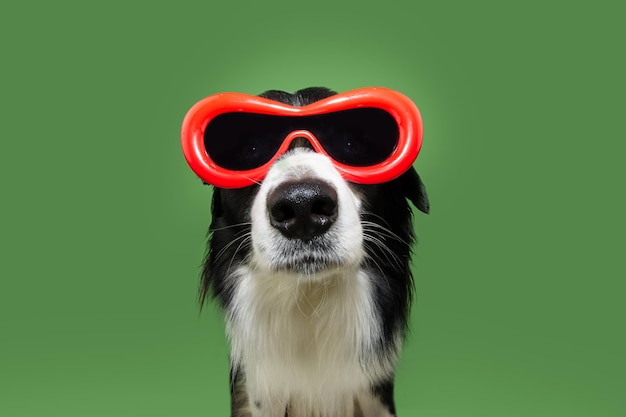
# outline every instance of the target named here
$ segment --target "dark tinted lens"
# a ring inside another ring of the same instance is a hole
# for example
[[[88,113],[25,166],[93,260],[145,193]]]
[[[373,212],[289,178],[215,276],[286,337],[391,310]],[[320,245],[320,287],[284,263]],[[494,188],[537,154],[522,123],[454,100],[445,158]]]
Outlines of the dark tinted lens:
[[[310,130],[320,141],[328,154],[334,159],[345,164],[353,166],[369,166],[382,162],[392,154],[398,142],[399,132],[396,121],[390,114],[383,110],[375,108],[359,108],[321,115],[312,117]]]
[[[204,137],[205,149],[212,160],[221,167],[232,170],[246,170],[256,168],[268,162],[277,152],[286,136],[292,131],[301,129],[308,130],[316,136],[326,151],[334,159],[350,166],[369,166],[382,162],[390,156],[396,148],[399,133],[396,121],[390,114],[383,110],[375,108],[360,108],[313,116],[277,116],[247,113],[228,113],[217,116],[206,127]]]
[[[204,142],[207,153],[214,162],[223,168],[234,170],[247,170],[256,168],[266,163],[275,155],[286,135],[290,132],[289,128],[280,117],[249,113],[225,113],[214,118],[206,127],[204,137]]]

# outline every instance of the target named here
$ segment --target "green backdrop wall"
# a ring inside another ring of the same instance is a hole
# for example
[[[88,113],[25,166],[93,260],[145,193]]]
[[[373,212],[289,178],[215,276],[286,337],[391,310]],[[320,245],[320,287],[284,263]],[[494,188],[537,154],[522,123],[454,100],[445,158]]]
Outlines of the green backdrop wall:
[[[209,217],[210,191],[187,169],[179,147],[179,128],[185,111],[199,98],[221,91],[259,93],[267,89],[293,90],[320,84],[340,91],[376,84],[400,90],[418,103],[425,121],[424,147],[416,165],[429,190],[433,214],[415,217],[420,240],[414,263],[417,292],[411,334],[398,369],[396,401],[400,417],[626,416],[624,312],[624,86],[624,6],[608,1],[445,2],[395,1],[140,2],[136,1],[84,2],[63,1],[4,2],[0,9],[0,208],[0,416],[127,417],[191,417],[228,415],[227,347],[218,310],[210,308],[199,314],[195,293]]]

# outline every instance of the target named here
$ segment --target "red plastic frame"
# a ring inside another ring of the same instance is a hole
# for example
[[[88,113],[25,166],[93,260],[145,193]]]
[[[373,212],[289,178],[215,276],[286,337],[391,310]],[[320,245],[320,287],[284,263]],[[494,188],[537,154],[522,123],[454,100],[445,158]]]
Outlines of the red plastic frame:
[[[423,131],[422,120],[419,110],[409,98],[391,89],[373,87],[358,89],[338,94],[302,107],[293,106],[252,95],[237,93],[221,93],[204,98],[195,104],[187,113],[182,124],[181,138],[183,153],[191,169],[205,182],[221,188],[240,188],[257,183],[263,179],[273,162],[288,149],[292,140],[297,137],[306,137],[316,152],[326,155],[346,180],[353,182],[367,184],[387,182],[399,176],[411,167],[421,148]],[[279,149],[270,161],[260,167],[243,171],[236,171],[223,168],[212,161],[204,148],[204,131],[209,122],[218,115],[226,113],[241,112],[283,116],[306,116],[324,114],[355,108],[379,108],[389,113],[396,121],[399,131],[398,143],[393,153],[383,162],[367,167],[358,167],[346,165],[332,159],[325,151],[315,136],[307,130],[297,130],[287,135]]]

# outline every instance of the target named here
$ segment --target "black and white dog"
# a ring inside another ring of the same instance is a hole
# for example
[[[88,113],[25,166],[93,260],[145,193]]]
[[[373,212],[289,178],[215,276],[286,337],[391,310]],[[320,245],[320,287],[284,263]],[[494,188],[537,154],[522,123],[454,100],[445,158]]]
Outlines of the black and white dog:
[[[343,179],[328,157],[313,151],[306,141],[294,141],[289,150],[274,163],[261,183],[238,189],[214,188],[209,246],[201,281],[200,298],[203,303],[209,295],[215,297],[225,312],[228,336],[231,344],[231,400],[233,417],[390,417],[396,414],[393,397],[394,367],[406,331],[413,286],[409,264],[413,239],[411,202],[420,211],[428,213],[429,205],[424,186],[413,168],[390,182],[372,185],[350,183]],[[262,97],[296,106],[303,106],[336,93],[326,89],[310,88],[291,94],[279,91],[265,92]]]

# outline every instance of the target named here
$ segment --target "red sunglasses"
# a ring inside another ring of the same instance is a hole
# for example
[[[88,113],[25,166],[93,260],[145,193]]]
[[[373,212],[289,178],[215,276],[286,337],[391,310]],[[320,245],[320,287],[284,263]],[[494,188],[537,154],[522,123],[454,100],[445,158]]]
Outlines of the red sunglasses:
[[[293,139],[305,138],[315,151],[330,158],[336,168],[347,181],[368,184],[387,182],[399,176],[411,167],[421,148],[423,127],[419,110],[409,98],[393,90],[382,88],[362,88],[335,95],[302,107],[289,105],[256,96],[237,93],[222,93],[203,98],[189,110],[184,119],[181,134],[183,153],[191,169],[205,182],[221,188],[241,188],[261,181],[274,161],[288,150]]]

